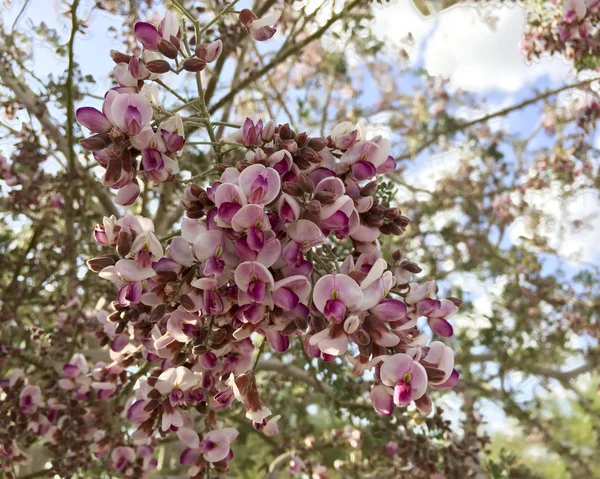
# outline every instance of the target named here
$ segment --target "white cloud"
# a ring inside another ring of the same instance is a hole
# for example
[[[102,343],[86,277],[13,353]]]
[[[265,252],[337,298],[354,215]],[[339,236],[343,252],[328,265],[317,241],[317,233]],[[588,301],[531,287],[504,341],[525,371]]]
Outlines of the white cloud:
[[[375,17],[374,32],[384,41],[388,44],[390,50],[397,58],[399,49],[405,49],[411,58],[411,63],[415,63],[418,54],[423,44],[435,25],[435,21],[432,17],[426,19],[421,16],[409,0],[401,0],[391,4],[379,7],[374,7]],[[407,42],[407,37],[410,32],[413,38],[412,42]]]
[[[494,89],[508,92],[517,91],[528,83],[548,74],[552,81],[564,80],[569,71],[568,66],[560,59],[542,60],[538,63],[527,65],[522,54],[518,50],[523,31],[524,15],[520,8],[488,6],[481,8],[465,5],[440,13],[437,27],[427,45],[424,60],[425,66],[430,74],[448,76],[456,87],[479,92]],[[497,23],[493,29],[484,21],[491,15],[497,17]]]
[[[527,192],[525,199],[530,205],[549,217],[543,224],[543,234],[549,241],[550,246],[556,249],[559,255],[572,261],[596,262],[600,254],[600,220],[600,204],[596,190],[583,190],[571,198],[563,200],[559,196],[560,192],[559,187],[554,185],[550,188],[539,192]],[[509,229],[509,237],[513,243],[518,244],[523,241],[521,237],[532,239],[532,231],[527,218],[519,217],[513,223]],[[576,229],[572,223],[579,220],[583,225]]]
[[[410,1],[404,0],[378,9],[375,14],[375,31],[382,40],[389,44],[389,52],[397,58],[399,48],[405,48],[411,57],[411,65],[421,62],[430,74],[449,77],[453,86],[476,92],[495,90],[515,93],[527,84],[547,75],[555,82],[563,81],[571,70],[562,59],[543,59],[538,63],[527,65],[519,49],[524,27],[524,15],[520,7],[458,5],[433,17],[424,18],[419,15]],[[405,39],[410,31],[414,40],[410,45]]]

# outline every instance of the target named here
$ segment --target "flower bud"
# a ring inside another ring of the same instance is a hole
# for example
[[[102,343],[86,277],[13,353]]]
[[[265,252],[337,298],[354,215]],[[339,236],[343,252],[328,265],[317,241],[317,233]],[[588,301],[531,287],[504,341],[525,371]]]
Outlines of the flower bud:
[[[324,149],[328,144],[328,140],[325,138],[319,137],[309,138],[308,145],[309,147],[318,152]]]
[[[264,126],[261,135],[262,140],[266,143],[270,142],[273,138],[275,133],[275,125],[273,121],[274,120],[269,120]]]
[[[378,216],[368,213],[363,216],[363,220],[365,224],[371,227],[376,228],[380,228],[384,225],[384,221],[383,217]]]
[[[319,332],[323,330],[327,327],[327,321],[321,316],[312,316],[311,319],[312,327],[317,331],[315,332]]]
[[[398,209],[396,208],[386,208],[384,212],[384,217],[389,220],[394,220],[398,218],[400,214]]]
[[[103,180],[104,184],[108,186],[112,186],[120,180],[122,172],[122,162],[121,158],[111,158],[108,163]]]
[[[80,140],[80,145],[85,149],[89,151],[99,151],[107,147],[110,143],[109,135],[106,133],[100,133],[91,136],[87,138]]]
[[[320,191],[316,193],[315,192],[314,199],[318,201],[322,204],[327,205],[333,204],[338,198],[338,195],[332,192],[328,191]]]
[[[171,42],[167,40],[161,38],[157,44],[158,51],[166,57],[172,59],[177,58],[178,54],[178,48]]]
[[[371,339],[369,334],[364,330],[359,330],[354,333],[353,338],[357,345],[362,346],[367,346],[371,343]]]
[[[402,257],[402,252],[399,250],[397,250],[393,252],[392,257],[395,261],[400,261]]]
[[[288,140],[284,140],[280,142],[280,148],[284,149],[288,151],[293,155],[294,154],[298,151],[298,145],[294,140],[290,139]]]
[[[110,50],[110,55],[113,61],[117,64],[121,63],[125,63],[128,64],[131,58],[131,56],[116,50]]]
[[[296,135],[287,123],[279,126],[278,134],[282,140],[293,139]]]
[[[297,135],[295,139],[297,141],[296,142],[300,148],[304,147],[308,141],[308,137],[307,133],[303,132]]]
[[[86,262],[88,266],[91,271],[98,273],[106,267],[115,265],[118,258],[113,254],[107,254],[94,258],[90,259]]]
[[[297,155],[305,159],[311,163],[320,163],[322,160],[321,156],[314,150],[313,149],[309,147],[304,147]]]
[[[312,200],[308,203],[307,208],[308,212],[312,215],[317,216],[320,214],[321,210],[321,203],[317,200]]]
[[[289,182],[284,182],[282,186],[282,190],[283,192],[292,196],[298,197],[303,195],[304,193],[301,186],[297,183]]]
[[[360,191],[360,195],[364,197],[372,196],[376,191],[378,184],[376,180],[375,180],[368,183],[363,187],[362,187]]]
[[[414,400],[415,406],[422,412],[427,415],[431,413],[432,411],[432,402],[428,394],[425,394],[418,399]]]
[[[161,74],[166,73],[171,70],[169,62],[159,59],[157,60],[153,60],[146,63],[146,68],[152,73],[157,74]]]
[[[400,264],[400,267],[414,274],[420,273],[422,270],[418,265],[418,264],[412,261],[406,260]]]
[[[187,71],[192,72],[198,72],[202,71],[206,67],[207,63],[205,60],[194,58],[190,58],[185,60],[183,64],[183,68]]]
[[[394,223],[399,226],[401,227],[405,227],[410,223],[410,219],[405,216],[399,216],[398,218],[394,219]]]
[[[211,63],[217,59],[220,55],[222,51],[223,47],[222,41],[219,39],[209,44],[205,43],[202,43],[196,46],[195,50],[195,54],[199,59],[203,60],[208,63]]]
[[[315,190],[315,186],[313,182],[306,174],[302,173],[300,173],[297,177],[297,182],[305,193],[307,193],[311,194]]]
[[[111,322],[115,322],[120,321],[121,317],[121,312],[117,311],[114,312],[108,315],[107,319]]]
[[[158,322],[159,320],[163,318],[166,312],[166,306],[163,304],[158,304],[152,311],[149,318],[149,322],[154,323]]]
[[[117,252],[123,257],[127,256],[131,249],[133,242],[134,238],[134,234],[132,230],[128,228],[121,230],[119,234],[117,245]]]

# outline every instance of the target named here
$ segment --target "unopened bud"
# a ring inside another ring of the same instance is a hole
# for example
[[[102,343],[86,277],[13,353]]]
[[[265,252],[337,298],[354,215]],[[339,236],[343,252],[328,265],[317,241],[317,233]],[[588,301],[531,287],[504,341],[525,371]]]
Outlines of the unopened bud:
[[[298,145],[295,140],[290,139],[288,140],[284,140],[280,142],[280,148],[284,149],[291,153],[293,156],[298,150]]]
[[[134,237],[133,231],[128,228],[126,229],[122,229],[119,234],[117,245],[117,252],[123,257],[127,256],[131,249],[133,243]]]
[[[161,74],[166,73],[171,70],[169,62],[159,59],[157,60],[153,60],[146,63],[146,68],[152,73],[157,74]]]
[[[313,137],[315,138],[310,138],[308,142],[308,146],[317,152],[323,150],[328,144],[328,140],[325,138],[317,137]]]
[[[149,318],[149,322],[153,323],[157,322],[163,318],[166,312],[166,306],[163,304],[158,304],[152,311]]]
[[[106,267],[115,265],[117,260],[116,255],[112,254],[106,254],[101,256],[87,260],[87,265],[91,271],[98,273]]]
[[[308,212],[313,215],[316,216],[320,214],[322,208],[321,203],[317,200],[312,200],[308,203],[307,208]]]
[[[404,260],[400,265],[400,267],[414,274],[420,273],[422,270],[417,263],[413,262],[414,261]]]
[[[191,72],[198,72],[202,71],[206,67],[207,63],[206,61],[201,59],[195,58],[190,58],[186,60],[185,60],[183,64],[184,71],[185,70]]]
[[[361,188],[360,193],[361,196],[366,197],[371,196],[376,192],[378,184],[376,180],[375,180],[368,183],[363,187]]]
[[[298,183],[288,182],[284,182],[282,186],[282,191],[287,194],[293,196],[297,197],[301,196],[305,193],[304,192],[301,187]]]
[[[405,216],[402,216],[402,215],[397,218],[394,221],[395,224],[403,228],[409,225],[410,223],[410,219]]]
[[[121,63],[126,63],[128,64],[131,58],[131,56],[116,50],[110,50],[110,55],[113,61],[118,64]]]
[[[87,138],[80,140],[80,145],[85,149],[89,151],[99,151],[107,147],[110,143],[110,139],[108,133],[100,133],[91,136]]]
[[[304,132],[302,132],[297,135],[295,139],[297,144],[301,148],[305,146],[308,140],[308,135]]]
[[[306,174],[302,173],[300,173],[297,177],[297,182],[303,190],[305,192],[310,194],[314,191],[315,187],[314,183]]]
[[[384,212],[384,217],[389,220],[394,220],[398,218],[400,214],[398,209],[396,208],[386,208]]]
[[[397,250],[393,252],[392,257],[395,261],[400,261],[402,257],[402,252],[399,250]]]
[[[296,135],[287,123],[279,126],[278,134],[282,140],[293,139]]]
[[[178,48],[171,42],[167,40],[161,38],[157,44],[157,48],[159,52],[168,58],[173,59],[177,58],[178,54]]]
[[[371,340],[370,335],[364,330],[359,330],[354,333],[353,337],[355,342],[360,346],[367,346],[370,344]]]
[[[333,204],[338,198],[338,195],[332,192],[328,191],[320,191],[316,193],[315,192],[314,199],[318,201],[322,204],[327,205]]]

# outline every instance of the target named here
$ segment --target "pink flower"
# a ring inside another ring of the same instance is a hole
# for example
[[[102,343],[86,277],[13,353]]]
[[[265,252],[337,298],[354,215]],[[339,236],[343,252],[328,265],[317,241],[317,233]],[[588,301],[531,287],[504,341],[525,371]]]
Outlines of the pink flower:
[[[145,49],[152,51],[158,51],[159,47],[159,43],[161,39],[174,43],[175,41],[171,39],[176,38],[179,30],[179,20],[176,15],[169,11],[165,11],[165,15],[158,28],[149,23],[143,22],[137,22],[134,27],[134,33],[137,39],[143,45]]]
[[[20,395],[20,399],[19,403],[22,411],[26,414],[31,414],[35,412],[39,406],[43,403],[40,388],[37,386],[31,386],[31,385],[23,388]]]
[[[363,297],[362,291],[356,282],[349,276],[342,274],[332,274],[324,276],[318,280],[314,287],[313,298],[315,306],[325,317],[328,320],[335,323],[342,323],[346,316],[346,311],[354,311],[358,309],[362,303]]]
[[[217,462],[227,459],[231,452],[230,446],[240,433],[236,429],[230,428],[224,428],[217,430],[212,430],[205,435],[203,440],[198,447],[202,451],[204,459],[209,462]]]
[[[421,398],[425,393],[427,385],[427,374],[424,368],[420,363],[416,362],[407,354],[399,353],[385,359],[381,365],[380,374],[382,383],[386,386],[393,388],[393,403],[398,406],[406,406],[413,400]]]
[[[242,171],[239,177],[239,184],[249,203],[256,204],[264,206],[274,201],[280,192],[280,177],[276,170],[272,168],[264,166],[260,164],[255,164],[248,167]]]
[[[274,281],[272,276],[268,269],[263,264],[256,262],[248,261],[242,263],[236,268],[234,276],[235,282],[239,289],[239,296],[238,300],[241,305],[252,303],[266,304],[270,302],[270,293],[274,285]]]
[[[281,15],[277,13],[272,13],[267,15],[261,19],[249,9],[244,9],[240,12],[239,17],[241,22],[246,28],[249,34],[257,41],[265,41],[271,38],[275,34],[277,30],[269,26],[275,24]]]

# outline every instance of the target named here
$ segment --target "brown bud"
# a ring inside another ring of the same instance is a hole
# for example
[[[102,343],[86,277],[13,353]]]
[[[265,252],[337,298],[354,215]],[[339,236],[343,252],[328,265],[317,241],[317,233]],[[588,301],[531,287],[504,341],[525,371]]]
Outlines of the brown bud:
[[[177,275],[178,274],[173,271],[158,271],[154,277],[153,276],[153,280],[160,284],[163,284],[171,282],[177,281]]]
[[[423,413],[427,415],[431,413],[433,408],[432,407],[432,402],[428,394],[425,394],[418,399],[414,400],[415,404],[416,407]]]
[[[166,312],[166,306],[163,304],[158,304],[152,311],[149,318],[149,322],[153,323],[157,322],[164,317],[164,316]]]
[[[366,331],[361,329],[357,331],[353,334],[353,338],[356,343],[360,346],[367,346],[370,344],[371,340],[370,336]]]
[[[295,139],[297,144],[301,149],[307,143],[308,139],[308,135],[304,132],[302,132],[297,135]]]
[[[185,310],[190,311],[197,310],[197,308],[192,299],[189,295],[185,294],[181,294],[179,299],[180,303],[180,304]]]
[[[304,318],[300,316],[299,316],[294,319],[294,321],[297,329],[303,332],[305,331],[308,325],[306,318]]]
[[[422,270],[418,265],[418,264],[412,261],[406,260],[400,264],[400,267],[414,274],[420,273]]]
[[[377,188],[378,184],[376,180],[375,180],[368,183],[364,186],[362,187],[360,191],[360,195],[364,197],[371,196],[374,194]]]
[[[325,138],[317,137],[313,137],[315,138],[310,138],[308,142],[308,146],[317,152],[323,150],[328,144],[328,140]]]
[[[177,58],[178,54],[178,48],[171,42],[167,40],[161,38],[157,44],[158,51],[162,54],[168,58],[173,59]]]
[[[288,336],[294,334],[297,330],[297,328],[295,322],[291,321],[293,322],[288,323],[286,327],[281,331],[282,334]]]
[[[183,64],[183,68],[187,71],[192,72],[198,72],[202,71],[206,67],[207,63],[206,61],[201,59],[195,58],[190,58],[186,60],[185,60]]]
[[[302,173],[300,173],[297,178],[297,182],[303,190],[305,192],[310,194],[314,191],[315,187],[314,183],[313,182],[306,174]]]
[[[95,258],[89,259],[87,262],[89,269],[94,272],[98,273],[106,267],[115,265],[118,258],[113,254],[106,254]]]
[[[144,411],[149,412],[150,412],[157,408],[159,404],[159,401],[155,399],[152,399],[152,400],[148,402],[144,408]]]
[[[108,186],[112,186],[120,180],[122,173],[122,162],[121,158],[113,158],[108,161],[106,170],[103,179],[103,183]]]
[[[121,334],[124,330],[126,326],[127,323],[125,322],[119,322],[115,330],[116,335],[117,334]]]
[[[293,139],[296,135],[287,123],[283,125],[278,126],[280,127],[279,128],[278,132],[281,139],[284,140]]]
[[[315,216],[319,215],[321,211],[321,203],[317,200],[312,200],[307,204],[307,209],[309,213]]]
[[[128,64],[131,58],[131,56],[116,50],[110,50],[110,55],[113,61],[118,64],[119,63],[126,63]]]
[[[392,257],[395,261],[400,261],[402,257],[402,252],[399,250],[397,250],[393,252]]]
[[[445,299],[447,299],[452,302],[455,306],[460,307],[463,303],[464,302],[460,299],[453,297],[448,297]]]
[[[311,165],[312,164],[305,159],[300,157],[294,157],[294,162],[299,169],[301,170],[305,170],[309,168],[310,168]]]
[[[129,254],[134,238],[134,234],[132,230],[128,228],[121,230],[119,234],[117,245],[117,251],[123,258]]]
[[[188,187],[189,189],[191,194],[196,197],[199,197],[205,190],[199,186],[193,183]]]
[[[398,236],[403,234],[404,232],[401,227],[396,224],[392,222],[387,224],[383,226],[387,226],[386,230],[390,232],[386,234],[389,234]],[[380,229],[382,228],[381,226]]]
[[[170,65],[167,61],[158,59],[159,60],[153,60],[146,63],[146,67],[151,73],[160,74],[166,73],[171,70]]]
[[[314,199],[318,201],[322,204],[327,205],[333,204],[338,198],[338,195],[332,192],[326,191],[320,191],[316,193],[315,192]]]
[[[384,212],[384,217],[389,220],[394,220],[398,218],[400,214],[398,209],[396,208],[386,208]]]
[[[400,216],[394,220],[394,223],[403,228],[410,224],[410,219],[405,216],[401,216],[403,215]]]
[[[121,317],[121,312],[115,311],[109,315],[107,319],[112,322],[115,322],[120,321]]]
[[[91,136],[87,138],[80,140],[80,145],[85,149],[89,151],[99,151],[107,147],[110,143],[110,139],[108,133],[100,133]]]
[[[385,208],[379,204],[375,202],[369,211],[369,213],[374,215],[383,217],[383,216],[385,212]]]
[[[312,316],[311,318],[311,322],[314,329],[318,332],[323,331],[327,326],[327,321],[321,316]]]
[[[219,345],[223,343],[227,336],[227,331],[223,329],[219,329],[211,332],[210,338],[213,345]]]
[[[301,158],[305,159],[311,163],[320,163],[322,160],[321,156],[316,152],[316,151],[309,147],[304,147],[298,154],[298,156],[303,157]]]
[[[303,195],[304,193],[301,187],[298,183],[288,182],[284,182],[282,186],[282,191],[289,195],[298,197]]]
[[[368,213],[363,216],[363,221],[369,226],[375,228],[379,228],[383,226],[384,224],[384,219],[381,217],[371,214]]]
[[[181,43],[178,37],[171,35],[169,39],[169,40],[177,50],[180,50],[181,46]]]

